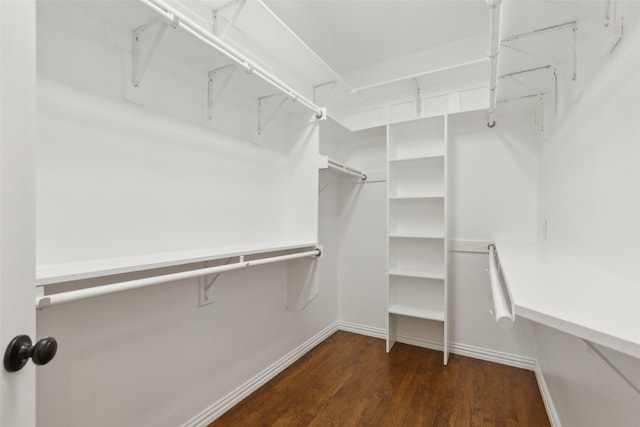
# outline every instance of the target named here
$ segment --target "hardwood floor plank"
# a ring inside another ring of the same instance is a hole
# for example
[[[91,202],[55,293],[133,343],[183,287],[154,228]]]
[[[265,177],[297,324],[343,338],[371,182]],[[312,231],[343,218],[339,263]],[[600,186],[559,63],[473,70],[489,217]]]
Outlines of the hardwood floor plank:
[[[384,340],[338,331],[262,387],[212,423],[208,427],[241,426],[287,426],[339,427],[356,426],[512,426],[545,427],[550,426],[533,372],[451,354],[448,366],[442,365],[442,353],[399,343],[387,355]]]

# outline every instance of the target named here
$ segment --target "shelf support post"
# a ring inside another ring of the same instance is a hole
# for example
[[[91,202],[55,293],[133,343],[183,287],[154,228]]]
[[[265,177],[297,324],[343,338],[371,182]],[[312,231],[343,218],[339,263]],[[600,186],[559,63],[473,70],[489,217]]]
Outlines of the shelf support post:
[[[414,78],[415,90],[415,95],[416,113],[417,117],[421,117],[422,113],[421,92],[421,90],[419,82],[417,78]]]
[[[258,98],[257,112],[258,118],[257,132],[258,136],[262,136],[262,133],[270,123],[287,101],[287,96],[283,94],[273,94]],[[281,99],[275,108],[271,113],[263,122],[262,119],[262,108],[264,100],[274,97],[280,97]]]
[[[208,75],[209,79],[208,86],[208,115],[210,121],[213,118],[215,106],[225,88],[226,87],[237,70],[237,64],[229,64],[229,65],[210,71]],[[216,89],[216,77],[223,76],[220,84]]]
[[[212,10],[213,17],[213,21],[212,28],[213,34],[221,40],[225,38],[231,27],[233,27],[247,0],[233,0],[220,6]],[[222,32],[220,34],[220,24],[218,21],[218,13],[222,10],[233,7],[236,7],[235,11],[232,17]]]

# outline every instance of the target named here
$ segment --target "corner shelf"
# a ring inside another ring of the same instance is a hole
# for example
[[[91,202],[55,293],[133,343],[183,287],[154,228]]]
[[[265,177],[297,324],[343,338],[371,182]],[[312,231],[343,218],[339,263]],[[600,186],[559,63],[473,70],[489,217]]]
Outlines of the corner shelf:
[[[448,363],[447,284],[446,154],[446,131],[447,117],[442,117],[428,118],[388,126],[387,154],[388,161],[387,204],[388,222],[387,226],[388,246],[387,303],[387,352],[391,350],[397,339],[401,318],[440,322],[443,327],[444,364]],[[439,338],[425,336],[430,342]]]

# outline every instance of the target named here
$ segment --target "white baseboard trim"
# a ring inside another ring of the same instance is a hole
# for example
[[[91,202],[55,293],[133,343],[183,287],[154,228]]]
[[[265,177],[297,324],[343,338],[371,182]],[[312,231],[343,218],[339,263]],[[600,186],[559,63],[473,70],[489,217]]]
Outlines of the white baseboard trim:
[[[561,423],[558,414],[556,410],[540,366],[538,362],[536,362],[534,371],[541,394],[545,408],[549,418],[552,427],[561,427]]]
[[[339,323],[335,322],[312,337],[249,380],[184,424],[183,427],[205,427],[250,394],[266,383],[305,354],[338,330]]]
[[[536,360],[533,358],[487,349],[459,343],[450,343],[450,351],[455,354],[465,356],[509,366],[535,371],[536,367]]]
[[[358,334],[382,339],[386,339],[386,329],[373,327],[354,323],[348,322],[338,321],[338,328],[339,330]]]
[[[396,338],[397,342],[416,346],[438,351],[443,351],[444,348],[442,343],[437,341],[427,339],[415,335],[407,334],[397,334]]]

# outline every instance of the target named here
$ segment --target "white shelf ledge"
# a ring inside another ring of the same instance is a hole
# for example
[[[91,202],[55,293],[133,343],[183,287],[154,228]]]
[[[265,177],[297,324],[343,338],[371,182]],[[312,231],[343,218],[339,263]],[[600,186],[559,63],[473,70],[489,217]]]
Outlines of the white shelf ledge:
[[[36,286],[42,286],[65,282],[153,269],[233,257],[243,255],[252,255],[263,253],[298,249],[317,246],[315,242],[276,242],[271,244],[229,247],[224,248],[153,254],[131,257],[103,259],[82,262],[51,265],[44,265],[36,267]]]
[[[440,199],[444,199],[444,194],[433,194],[432,195],[428,195],[406,196],[391,196],[390,195],[389,200],[396,200],[400,201],[405,200],[409,201],[410,200],[419,200]]]
[[[390,164],[391,163],[414,162],[416,162],[437,159],[444,159],[444,153],[440,153],[436,154],[423,156],[407,157],[405,157],[389,159]]]
[[[444,240],[444,233],[439,234],[435,234],[408,233],[393,233],[389,234],[389,238],[415,239],[428,239],[439,240],[437,239]]]
[[[439,321],[444,321],[445,315],[444,310],[440,309],[432,309],[413,306],[401,304],[394,304],[389,308],[388,312],[392,314],[400,315],[417,318]]]
[[[521,316],[615,350],[640,358],[640,319],[638,312],[640,305],[640,284],[611,273],[554,248],[545,243],[531,242],[515,242],[497,241],[496,246],[503,276],[508,287],[515,307],[516,316]]]
[[[398,276],[418,278],[431,279],[444,280],[444,273],[441,271],[432,271],[430,272],[414,270],[398,268],[393,269],[389,270],[388,274],[394,276]]]

